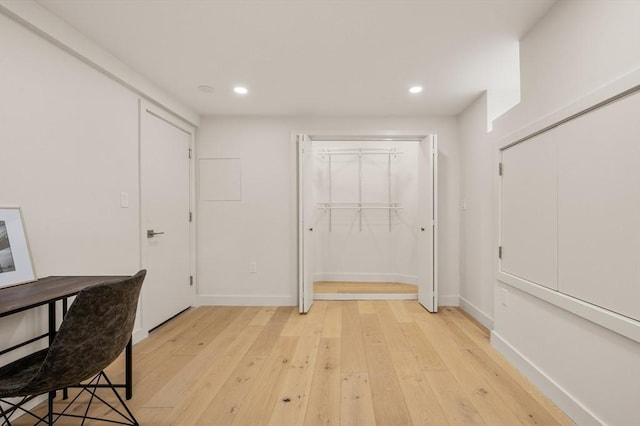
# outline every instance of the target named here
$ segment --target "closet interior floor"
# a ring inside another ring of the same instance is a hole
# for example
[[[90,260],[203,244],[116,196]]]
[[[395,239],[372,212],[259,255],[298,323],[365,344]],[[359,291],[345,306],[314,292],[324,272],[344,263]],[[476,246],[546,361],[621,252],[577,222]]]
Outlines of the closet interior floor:
[[[417,285],[391,282],[350,282],[328,281],[319,281],[314,283],[314,299],[319,300],[355,300],[380,299],[417,299]]]

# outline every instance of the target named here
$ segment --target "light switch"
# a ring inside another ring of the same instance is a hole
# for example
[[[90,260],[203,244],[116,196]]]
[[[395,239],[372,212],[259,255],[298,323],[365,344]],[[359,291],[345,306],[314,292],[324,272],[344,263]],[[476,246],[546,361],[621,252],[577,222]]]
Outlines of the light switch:
[[[127,208],[129,207],[129,203],[128,194],[127,192],[121,192],[120,196],[120,200],[121,208]]]

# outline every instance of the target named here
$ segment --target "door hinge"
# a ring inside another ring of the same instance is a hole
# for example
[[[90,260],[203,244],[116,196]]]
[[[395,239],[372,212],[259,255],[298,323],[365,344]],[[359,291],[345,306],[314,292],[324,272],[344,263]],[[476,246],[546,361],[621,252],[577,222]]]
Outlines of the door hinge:
[[[192,286],[193,286],[193,278],[192,274],[189,278],[189,285]]]
[[[188,150],[188,158],[191,159],[192,157],[192,150],[190,147]]]
[[[189,222],[192,222],[193,218],[192,212],[189,212]]]
[[[502,176],[503,174],[503,164],[501,161],[499,164],[499,176]]]
[[[502,246],[499,246],[498,249],[498,255],[499,259],[502,259]]]

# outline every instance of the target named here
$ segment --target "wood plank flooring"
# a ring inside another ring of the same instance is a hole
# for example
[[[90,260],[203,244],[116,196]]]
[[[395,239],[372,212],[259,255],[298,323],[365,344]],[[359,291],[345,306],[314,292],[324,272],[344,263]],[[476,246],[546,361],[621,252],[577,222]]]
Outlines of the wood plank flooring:
[[[490,346],[487,331],[456,308],[442,308],[438,314],[429,314],[415,301],[316,301],[307,315],[299,315],[295,307],[201,307],[191,309],[152,333],[149,338],[134,346],[134,397],[128,404],[142,425],[390,425],[573,425],[568,418]],[[123,362],[120,358],[106,371],[116,381],[123,380]],[[14,425],[31,424],[24,417]],[[79,423],[59,421],[59,425]],[[81,412],[81,403],[73,412]]]
[[[361,293],[378,294],[417,294],[417,286],[410,284],[386,282],[385,283],[353,282],[319,281],[314,283],[314,294],[357,294]]]

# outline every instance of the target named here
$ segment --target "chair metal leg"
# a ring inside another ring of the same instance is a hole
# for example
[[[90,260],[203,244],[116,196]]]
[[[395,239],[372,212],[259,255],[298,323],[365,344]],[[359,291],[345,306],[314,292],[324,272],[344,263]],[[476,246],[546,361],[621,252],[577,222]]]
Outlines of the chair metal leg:
[[[1,426],[11,426],[11,422],[9,421],[9,417],[14,410],[15,412],[15,408],[8,412],[8,414],[2,407],[0,403],[0,420],[2,420]]]
[[[16,403],[0,399],[0,401],[8,406],[5,410],[0,405],[0,426],[11,426],[10,418],[15,412],[19,410],[37,419],[36,426],[42,423],[51,426],[62,417],[68,417],[82,419],[82,425],[88,420],[100,421],[108,423],[132,426],[139,426],[139,423],[116,388],[103,371],[92,379],[89,383],[72,386],[69,387],[82,389],[66,406],[63,410],[55,413],[53,403],[56,396],[56,391],[48,392],[47,397],[47,413],[40,416],[22,407],[24,404],[35,398],[35,396],[29,396]],[[92,404],[98,401],[111,408],[112,412],[120,416],[119,420],[98,418],[90,415],[89,411]],[[90,393],[89,400],[87,406],[82,415],[78,415],[67,412],[84,392]],[[110,389],[117,399],[118,403],[111,403],[97,393],[101,388]],[[103,378],[105,383],[100,382]],[[120,408],[116,406],[119,402]]]
[[[0,405],[0,426],[11,426],[12,424],[10,420],[14,413],[20,411],[38,420],[36,424],[45,423],[45,425],[48,421],[48,415],[45,414],[44,416],[37,415],[33,412],[25,408],[24,409],[24,405],[38,396],[39,395],[31,395],[22,398],[19,402],[15,403],[5,399],[0,399],[0,403],[9,406],[4,410]]]
[[[104,372],[104,371],[100,373],[104,378],[109,385],[112,391],[128,414],[129,416],[129,420],[131,420],[132,421],[134,426],[140,425],[139,424],[125,402],[122,398],[117,391],[117,390]],[[127,417],[121,414],[122,416],[126,418]]]
[[[68,387],[82,389],[68,404],[61,412],[55,413],[57,421],[59,417],[69,417],[82,419],[82,425],[87,420],[91,420],[123,425],[134,426],[139,426],[138,422],[115,387],[103,371],[101,372],[88,383]],[[95,401],[99,401],[108,407],[121,418],[119,420],[111,419],[103,419],[91,416],[89,412],[91,406]],[[90,393],[90,397],[83,415],[77,415],[66,412],[84,392]],[[121,407],[119,407],[107,401],[96,392],[103,388],[110,389],[116,397]],[[99,383],[103,378],[106,383]]]

